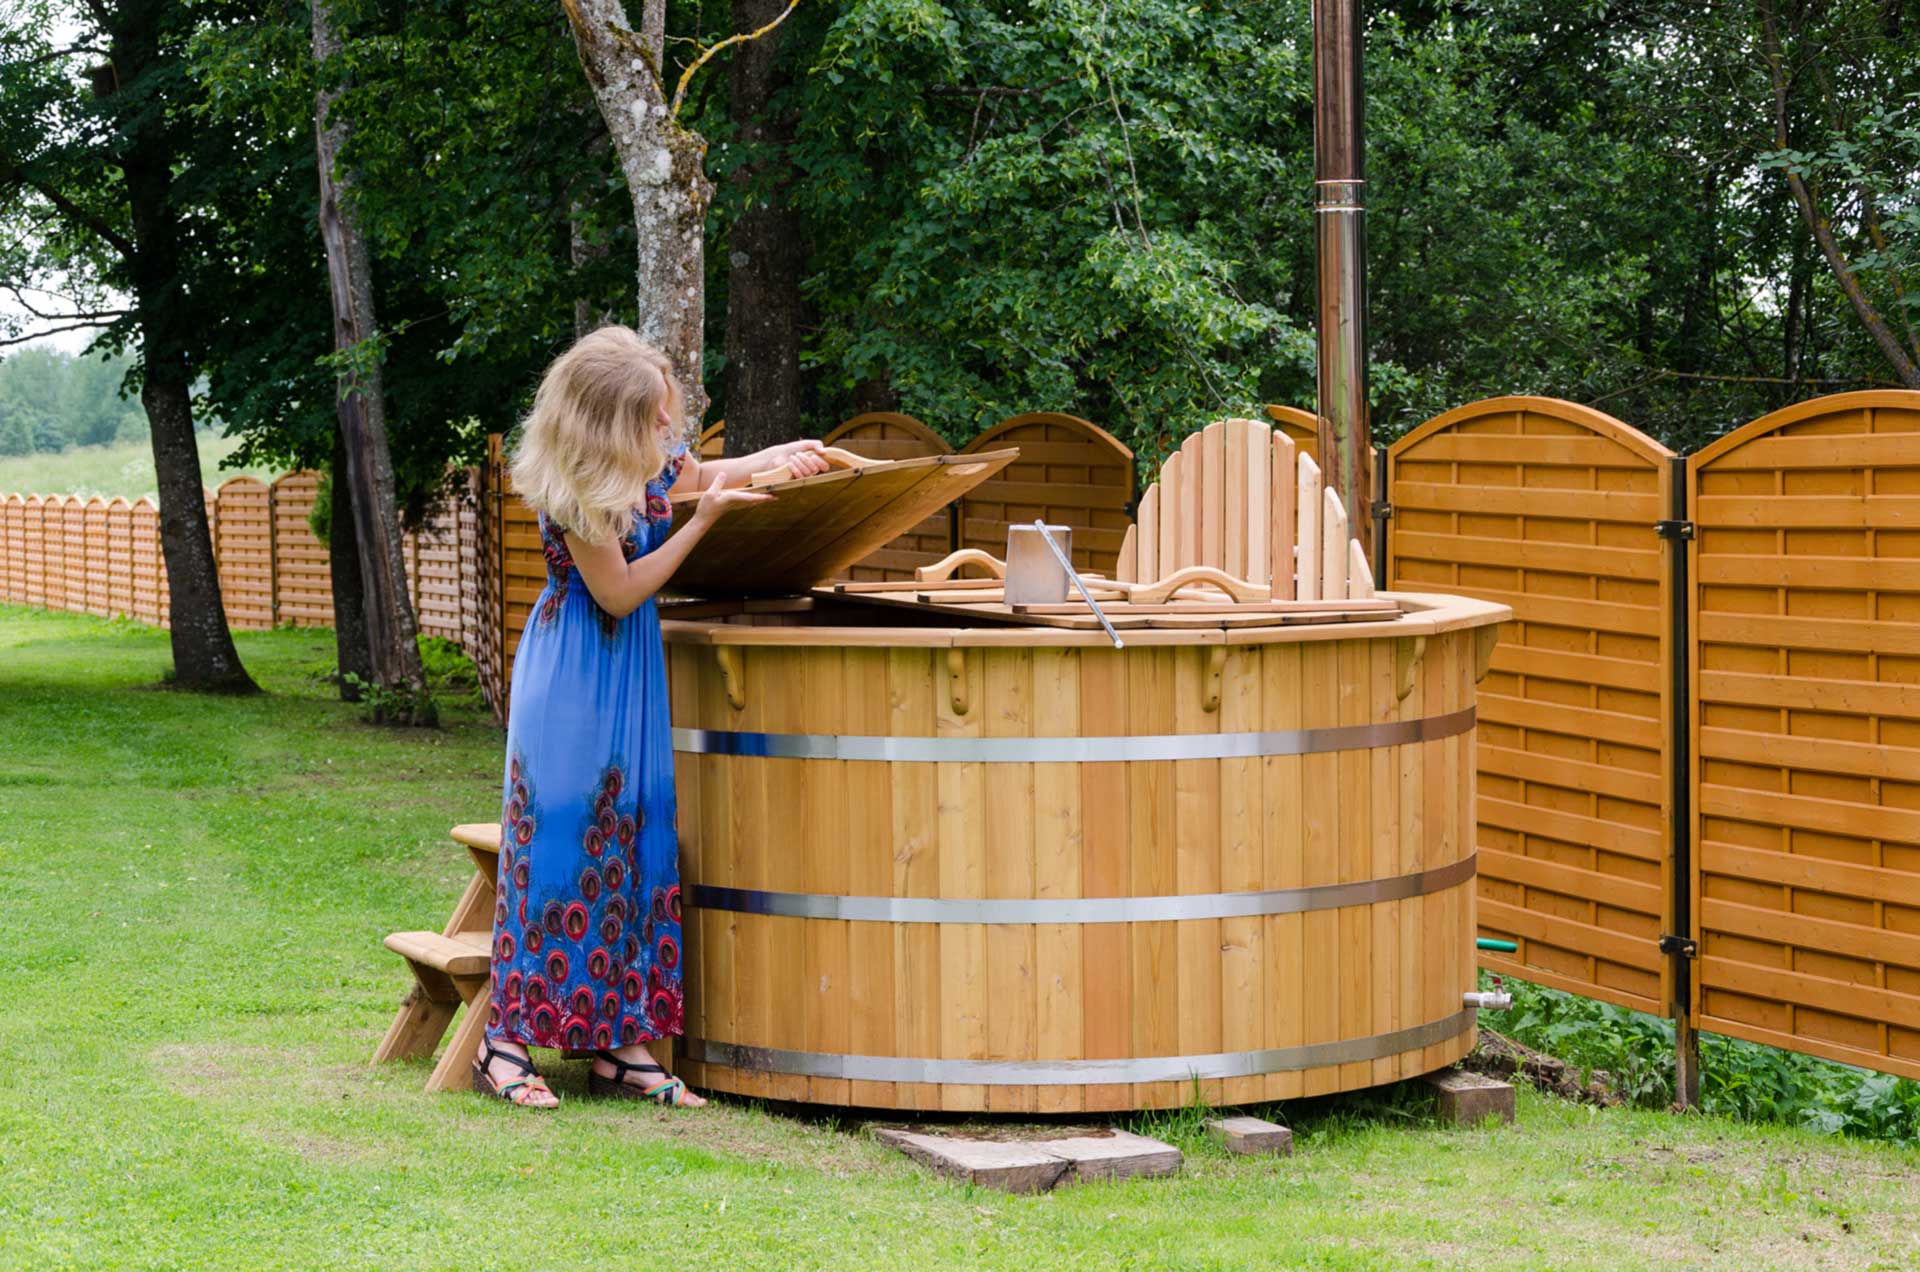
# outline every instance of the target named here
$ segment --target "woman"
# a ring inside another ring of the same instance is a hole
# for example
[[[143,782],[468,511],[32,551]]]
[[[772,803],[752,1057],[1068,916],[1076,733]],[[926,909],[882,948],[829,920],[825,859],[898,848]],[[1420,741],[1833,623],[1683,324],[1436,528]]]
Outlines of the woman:
[[[474,1067],[476,1088],[523,1107],[551,1108],[559,1103],[528,1059],[529,1046],[594,1051],[590,1092],[677,1106],[705,1103],[662,1069],[646,1044],[680,1034],[682,1023],[680,917],[672,753],[663,653],[654,596],[723,514],[771,496],[738,489],[751,473],[786,462],[798,476],[826,471],[818,440],[791,443],[742,458],[699,462],[680,439],[680,400],[668,360],[627,328],[607,326],[582,338],[547,368],[511,464],[515,490],[536,511],[549,575],[517,649],[512,678],[488,1024]],[[670,538],[670,489],[702,490],[694,515]]]

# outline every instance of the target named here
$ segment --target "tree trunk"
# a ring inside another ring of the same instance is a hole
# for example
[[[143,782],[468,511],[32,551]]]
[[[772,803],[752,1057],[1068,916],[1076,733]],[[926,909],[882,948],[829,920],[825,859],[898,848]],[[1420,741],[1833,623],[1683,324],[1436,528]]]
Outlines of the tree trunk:
[[[340,676],[339,690],[342,701],[357,702],[362,698],[361,686],[374,680],[364,607],[363,583],[350,484],[345,477],[347,462],[344,439],[336,427],[329,481],[329,566],[335,623],[337,668]]]
[[[1813,190],[1791,166],[1782,169],[1790,193],[1819,250],[1863,326],[1905,387],[1920,390],[1920,363],[1910,356],[1864,289],[1851,262],[1839,244]],[[1773,85],[1775,142],[1780,151],[1789,148],[1788,106],[1789,82],[1772,4],[1767,0],[1759,2],[1765,56]]]
[[[785,82],[778,65],[778,31],[735,49],[730,74],[730,108],[739,144],[748,147],[749,158],[732,177],[747,195],[745,206],[733,228],[728,279],[726,342],[727,361],[726,450],[738,456],[801,437],[802,384],[799,359],[801,334],[805,325],[805,303],[801,290],[806,260],[802,219],[787,205],[786,147],[792,140],[793,120],[770,111],[771,98]],[[785,6],[783,0],[732,0],[734,30],[757,30],[776,18]]]
[[[186,336],[193,319],[179,291],[179,225],[170,199],[177,141],[168,115],[143,99],[116,110],[127,137],[121,160],[133,233],[127,262],[141,330],[144,371],[140,396],[148,418],[160,505],[160,530],[168,580],[174,684],[187,690],[234,693],[258,692],[239,658],[227,624],[205,507],[198,451],[193,429]],[[138,79],[159,60],[158,5],[126,5],[119,10],[112,32],[113,63],[121,73],[104,81],[108,98],[117,95],[117,84]]]
[[[333,473],[336,484],[344,477],[350,488],[353,529],[359,563],[369,661],[377,690],[375,720],[431,724],[435,713],[426,692],[415,617],[409,598],[385,416],[381,369],[370,342],[376,331],[370,255],[349,202],[352,174],[337,162],[348,131],[348,121],[330,110],[337,94],[326,86],[324,69],[315,107],[315,128],[320,194],[319,227],[326,254],[333,313],[335,350],[350,360],[338,379],[337,416],[345,463]],[[331,22],[331,0],[313,0],[312,52],[321,68],[340,50]]]
[[[640,33],[629,26],[621,0],[562,0],[584,69],[610,133],[631,196],[637,240],[638,333],[670,358],[684,397],[689,430],[697,429],[709,403],[703,380],[704,332],[704,228],[713,188],[704,171],[706,141],[673,118],[661,78],[665,0],[644,0]]]

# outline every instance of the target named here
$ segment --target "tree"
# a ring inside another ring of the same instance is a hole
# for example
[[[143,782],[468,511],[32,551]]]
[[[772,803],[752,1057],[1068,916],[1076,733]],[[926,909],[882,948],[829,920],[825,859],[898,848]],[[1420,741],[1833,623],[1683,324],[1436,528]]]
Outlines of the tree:
[[[794,0],[763,26],[702,47],[680,74],[670,96],[665,77],[666,0],[643,0],[640,31],[631,28],[621,0],[561,0],[576,42],[580,61],[600,108],[631,195],[637,250],[638,333],[670,358],[679,379],[689,424],[698,425],[709,403],[704,381],[705,257],[706,215],[714,190],[705,170],[706,140],[679,120],[693,74],[723,49],[764,36],[794,10]]]
[[[336,489],[345,487],[359,572],[360,609],[374,682],[381,694],[375,700],[375,719],[381,719],[390,701],[400,723],[431,723],[435,714],[427,696],[416,621],[409,597],[389,448],[370,255],[350,199],[354,172],[339,159],[349,128],[348,115],[337,108],[337,92],[323,80],[315,98],[314,121],[320,192],[318,224],[327,259],[334,328],[334,351],[343,361],[337,389],[338,438],[332,475]],[[323,72],[340,47],[329,0],[312,0],[312,56]]]
[[[1882,5],[1843,4],[1802,10],[1796,33],[1806,47],[1790,66],[1773,0],[1756,0],[1762,50],[1768,70],[1774,151],[1764,163],[1779,170],[1805,225],[1860,324],[1903,385],[1920,390],[1920,349],[1897,255],[1889,248],[1884,214],[1888,209],[1911,220],[1916,213],[1913,188],[1914,160],[1920,157],[1920,95],[1909,94],[1890,107],[1883,99],[1888,84],[1898,85],[1903,68],[1911,87],[1914,56],[1909,41],[1885,38],[1888,23],[1898,32],[1899,11]],[[1809,87],[1820,108],[1805,130],[1826,134],[1827,144],[1812,153],[1793,149],[1796,84]],[[1832,198],[1852,208],[1864,250],[1850,250],[1842,241],[1819,185],[1824,177],[1835,187]],[[1896,313],[1892,322],[1870,295],[1862,263],[1880,265]],[[1877,148],[1883,163],[1871,163]]]
[[[53,47],[51,9],[44,3],[28,4],[0,42],[0,209],[9,241],[0,274],[16,290],[65,283],[84,321],[111,323],[103,340],[110,346],[138,346],[137,381],[150,432],[160,501],[160,530],[168,578],[174,679],[179,688],[232,693],[256,692],[228,632],[205,511],[190,392],[198,313],[191,281],[201,263],[191,209],[197,181],[208,164],[219,164],[220,139],[195,124],[191,91],[182,72],[182,49],[201,18],[202,6],[145,0],[92,3],[74,45]],[[128,310],[115,309],[104,299],[113,290],[132,298]]]
[[[747,454],[803,436],[801,346],[807,318],[803,286],[807,260],[805,223],[792,199],[793,169],[787,153],[796,129],[789,74],[783,63],[783,32],[774,31],[735,49],[730,67],[728,107],[736,156],[728,183],[738,206],[728,239],[726,287],[725,444],[730,454]],[[735,30],[752,31],[779,20],[784,0],[732,0],[732,19]]]

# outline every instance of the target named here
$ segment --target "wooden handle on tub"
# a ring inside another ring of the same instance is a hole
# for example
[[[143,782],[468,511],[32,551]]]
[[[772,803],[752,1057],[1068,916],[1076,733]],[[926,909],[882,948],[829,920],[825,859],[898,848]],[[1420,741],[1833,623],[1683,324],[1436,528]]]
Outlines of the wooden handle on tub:
[[[915,581],[922,583],[950,580],[963,566],[971,564],[979,566],[995,579],[1005,579],[1005,564],[984,550],[972,548],[965,548],[956,551],[932,565],[917,567],[915,571]]]
[[[1132,585],[1129,599],[1136,604],[1155,604],[1167,601],[1185,585],[1197,583],[1208,583],[1227,593],[1236,603],[1263,602],[1271,599],[1270,588],[1237,578],[1213,567],[1195,565],[1180,569],[1154,583]]]
[[[835,447],[824,447],[817,453],[826,459],[831,467],[847,469],[860,469],[870,461],[849,451]],[[751,488],[763,486],[795,479],[791,464],[785,464],[752,475],[748,483]]]

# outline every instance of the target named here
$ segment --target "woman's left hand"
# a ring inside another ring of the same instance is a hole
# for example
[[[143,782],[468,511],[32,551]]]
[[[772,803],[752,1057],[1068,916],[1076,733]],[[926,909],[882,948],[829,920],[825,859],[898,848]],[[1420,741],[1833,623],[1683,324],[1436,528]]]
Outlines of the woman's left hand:
[[[823,445],[819,439],[803,439],[798,441],[787,443],[777,448],[779,460],[788,466],[796,479],[828,472],[830,465],[822,453]]]

